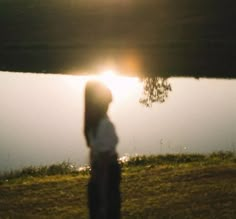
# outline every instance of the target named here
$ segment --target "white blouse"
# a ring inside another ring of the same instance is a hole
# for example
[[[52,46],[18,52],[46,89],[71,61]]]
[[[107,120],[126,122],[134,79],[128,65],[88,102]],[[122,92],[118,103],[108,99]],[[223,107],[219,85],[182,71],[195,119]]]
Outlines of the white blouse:
[[[113,124],[109,119],[107,116],[100,121],[97,129],[96,136],[93,136],[91,132],[91,134],[89,134],[90,146],[93,154],[95,155],[101,152],[107,152],[112,153],[110,154],[116,153],[116,146],[118,142],[118,138],[116,133],[115,128]]]

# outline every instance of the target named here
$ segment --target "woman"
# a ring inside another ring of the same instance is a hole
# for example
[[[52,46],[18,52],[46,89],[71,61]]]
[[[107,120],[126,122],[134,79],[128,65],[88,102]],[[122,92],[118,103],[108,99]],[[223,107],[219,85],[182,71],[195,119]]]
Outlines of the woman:
[[[116,147],[118,140],[114,126],[107,115],[108,107],[112,100],[112,95],[110,90],[100,82],[96,81],[90,81],[86,83],[85,94],[85,115],[84,132],[87,145],[90,149],[90,154],[91,176],[88,185],[88,202],[90,217],[92,219],[116,219],[120,218],[120,193],[119,189],[120,181],[120,167],[117,160],[118,156],[117,157]]]

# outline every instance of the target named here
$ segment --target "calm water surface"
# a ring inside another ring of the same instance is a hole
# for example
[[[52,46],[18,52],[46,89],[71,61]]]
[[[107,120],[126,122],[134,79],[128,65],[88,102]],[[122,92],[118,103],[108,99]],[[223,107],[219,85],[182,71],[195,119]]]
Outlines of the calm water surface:
[[[114,100],[110,107],[109,114],[116,127],[120,140],[118,147],[120,156],[127,154],[149,154],[172,153],[206,153],[221,150],[236,150],[236,80],[203,79],[183,78],[172,78],[168,80],[173,89],[164,103],[154,103],[150,109],[139,103],[143,86],[138,78],[123,77],[111,75],[104,75],[99,78],[110,87],[113,93]],[[30,74],[0,72],[0,171],[18,168],[29,165],[49,164],[62,161],[69,160],[81,165],[88,163],[88,150],[85,145],[83,133],[83,94],[85,83],[91,76],[75,76],[35,74]]]

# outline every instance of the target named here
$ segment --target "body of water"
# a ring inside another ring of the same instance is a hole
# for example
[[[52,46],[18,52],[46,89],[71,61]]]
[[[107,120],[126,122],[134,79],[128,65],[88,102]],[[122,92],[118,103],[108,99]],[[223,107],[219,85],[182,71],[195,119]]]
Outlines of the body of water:
[[[172,89],[164,103],[155,103],[149,108],[139,103],[143,87],[141,81],[137,78],[127,77],[105,74],[98,77],[111,88],[114,98],[109,110],[109,116],[114,123],[120,140],[117,148],[120,155],[129,154],[201,153],[207,153],[222,150],[236,150],[236,80],[180,78],[169,78],[168,81],[171,85]],[[0,171],[14,169],[30,165],[41,165],[70,160],[80,165],[88,164],[88,151],[83,134],[83,126],[84,88],[85,84],[92,76],[76,76],[45,74],[0,72]]]

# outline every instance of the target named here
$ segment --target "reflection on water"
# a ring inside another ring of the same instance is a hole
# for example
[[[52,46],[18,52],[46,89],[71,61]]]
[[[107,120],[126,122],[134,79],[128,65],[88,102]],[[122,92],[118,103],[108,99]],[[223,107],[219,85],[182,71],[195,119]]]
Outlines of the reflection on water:
[[[107,84],[113,92],[114,100],[110,108],[109,114],[115,125],[120,138],[118,150],[121,157],[127,154],[192,153],[203,153],[221,150],[236,150],[236,80],[226,80],[182,78],[156,79],[152,81],[148,79],[144,80],[144,87],[142,81],[137,78],[118,76],[114,74],[107,73],[100,76],[93,76]],[[88,163],[88,150],[85,145],[83,133],[83,94],[85,83],[92,76],[73,76],[57,75],[27,74],[0,72],[0,98],[1,102],[0,123],[0,170],[21,167],[27,165],[49,164],[65,160],[70,160],[82,165]],[[147,107],[139,102],[145,90],[146,102],[146,106],[152,103],[152,107]],[[165,100],[163,104],[159,103]]]

